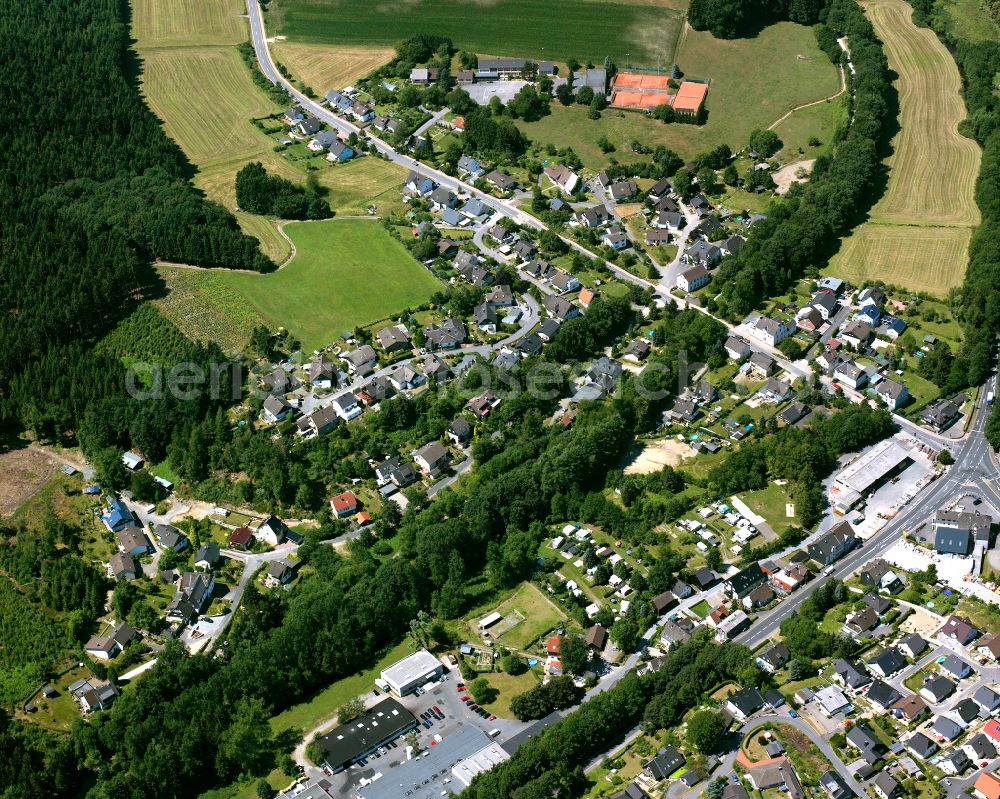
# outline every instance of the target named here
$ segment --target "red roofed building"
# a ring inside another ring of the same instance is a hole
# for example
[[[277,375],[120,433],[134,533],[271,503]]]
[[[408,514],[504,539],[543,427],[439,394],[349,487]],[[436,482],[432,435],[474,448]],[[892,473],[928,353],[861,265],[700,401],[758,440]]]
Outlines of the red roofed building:
[[[369,513],[363,511],[356,514],[355,519],[359,526],[363,526],[371,523],[373,519]]]
[[[245,550],[250,548],[254,539],[253,532],[247,527],[237,527],[231,534],[229,538],[229,545],[236,549]]]
[[[358,510],[358,503],[356,495],[351,491],[346,491],[335,496],[330,500],[331,510],[337,518],[344,518],[353,514]]]
[[[983,733],[984,733],[995,741],[1000,742],[1000,721],[994,719],[990,719],[983,728]]]
[[[578,298],[580,302],[585,308],[589,308],[589,306],[596,296],[595,292],[591,289],[587,287],[583,287],[580,292]]]
[[[697,115],[703,105],[708,88],[707,84],[683,81],[678,89],[672,103],[675,113],[685,115]]]
[[[560,636],[551,636],[546,643],[546,652],[550,655],[558,655],[560,648]]]
[[[973,794],[980,799],[1000,799],[1000,779],[994,773],[988,772],[981,772],[973,786]]]

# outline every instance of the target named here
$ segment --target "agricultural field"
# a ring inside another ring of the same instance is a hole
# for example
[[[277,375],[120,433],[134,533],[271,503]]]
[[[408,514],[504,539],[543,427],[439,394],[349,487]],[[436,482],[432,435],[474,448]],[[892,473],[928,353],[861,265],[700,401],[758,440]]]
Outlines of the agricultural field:
[[[189,336],[195,327],[231,349],[245,342],[255,325],[264,322],[273,328],[283,327],[300,340],[305,352],[327,345],[346,330],[365,325],[406,308],[425,303],[441,284],[374,220],[331,220],[322,222],[288,223],[284,228],[296,248],[296,255],[279,271],[266,275],[230,271],[185,269],[163,265],[159,271],[172,291],[160,304],[163,312]]]
[[[676,62],[689,77],[709,78],[711,83],[706,102],[709,113],[706,125],[664,124],[638,112],[606,109],[599,120],[588,120],[585,107],[553,104],[551,114],[534,123],[516,123],[536,143],[572,147],[589,169],[603,168],[608,158],[596,143],[603,135],[621,152],[628,153],[633,139],[651,147],[662,143],[686,158],[725,142],[735,149],[744,145],[751,130],[769,127],[790,110],[837,94],[840,89],[839,72],[817,45],[811,28],[790,23],[777,23],[751,39],[717,40],[707,32],[687,31],[677,50]],[[811,135],[828,142],[835,120],[835,104],[817,106],[828,113],[797,111],[783,122],[796,149],[801,144],[807,152],[812,149],[805,145]],[[757,66],[767,63],[766,73]]]
[[[270,48],[275,59],[289,69],[294,76],[321,95],[331,88],[341,88],[368,74],[392,59],[394,52],[391,47],[367,47],[363,46],[308,44],[279,39]]]
[[[903,0],[873,0],[863,4],[878,34],[885,43],[890,67],[898,73],[897,85],[900,107],[900,130],[893,142],[893,153],[888,160],[889,178],[886,192],[871,212],[870,219],[845,241],[839,254],[831,262],[830,271],[854,281],[875,277],[910,289],[942,295],[961,283],[967,262],[967,250],[972,228],[980,221],[973,193],[981,155],[978,144],[957,134],[957,123],[966,116],[957,65],[933,32],[913,25],[910,5]]]
[[[569,0],[495,0],[487,5],[455,3],[451,0],[413,0],[405,5],[405,14],[398,5],[372,3],[367,0],[273,0],[267,13],[267,27],[273,33],[280,33],[294,43],[341,44],[386,48],[420,31],[451,37],[457,47],[480,53],[557,60],[573,57],[598,62],[609,56],[617,63],[631,58],[632,63],[669,65],[673,61],[675,45],[683,24],[684,14],[676,5],[580,2]],[[558,36],[553,36],[553,20],[572,20],[572,25],[560,25]]]
[[[236,44],[247,39],[246,9],[239,0],[132,0],[133,35],[142,48],[180,46],[189,47],[207,45]]]

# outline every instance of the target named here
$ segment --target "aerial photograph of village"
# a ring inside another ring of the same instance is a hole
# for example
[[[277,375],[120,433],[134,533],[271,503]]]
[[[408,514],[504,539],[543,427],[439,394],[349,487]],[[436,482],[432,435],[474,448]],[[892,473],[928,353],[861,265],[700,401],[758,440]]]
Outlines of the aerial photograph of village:
[[[1000,345],[1000,0],[15,0],[2,4],[0,255],[0,799],[1000,799],[1000,415],[994,413]]]

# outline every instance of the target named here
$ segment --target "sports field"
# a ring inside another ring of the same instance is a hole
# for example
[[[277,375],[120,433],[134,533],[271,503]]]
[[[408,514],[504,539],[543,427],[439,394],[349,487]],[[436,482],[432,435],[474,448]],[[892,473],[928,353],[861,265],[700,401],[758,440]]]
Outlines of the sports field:
[[[974,186],[981,156],[978,144],[957,134],[957,124],[966,116],[957,66],[933,32],[913,25],[910,5],[903,0],[872,0],[863,5],[886,49],[890,67],[896,72],[900,109],[900,131],[894,139],[886,192],[873,209],[869,221],[851,235],[831,263],[829,271],[852,279],[879,278],[888,282],[941,295],[961,283],[967,262],[967,250],[972,228],[979,223],[979,213],[974,200]]]
[[[655,66],[658,58],[666,67],[672,62],[675,44],[683,23],[683,12],[665,5],[583,2],[572,0],[479,0],[470,3],[453,0],[408,0],[404,3],[363,0],[271,0],[267,21],[269,31],[287,36],[291,42],[389,47],[418,32],[450,36],[457,47],[487,54],[557,60],[571,57],[598,62],[606,56],[624,64],[629,56],[634,62]]]
[[[270,48],[274,58],[288,68],[294,76],[321,95],[331,88],[343,88],[391,60],[394,52],[391,48],[339,45],[307,44],[278,39]]]
[[[596,142],[605,135],[619,150],[627,152],[634,138],[648,146],[664,144],[686,158],[725,142],[735,148],[744,145],[751,129],[768,127],[791,109],[836,94],[840,86],[839,72],[817,46],[812,29],[791,23],[779,23],[765,29],[752,39],[717,40],[710,33],[688,30],[679,46],[676,61],[687,76],[712,80],[705,103],[710,115],[705,125],[663,124],[642,113],[607,109],[600,120],[588,120],[585,107],[552,105],[552,114],[535,123],[517,123],[534,141],[559,147],[572,146],[588,168],[599,168],[608,161]],[[823,139],[830,129],[829,118],[819,114],[805,116],[800,124],[797,111],[783,124],[795,122],[797,135],[806,140],[813,134]]]
[[[288,223],[284,229],[296,247],[296,255],[279,271],[265,275],[232,271],[186,269],[164,266],[160,272],[174,291],[161,303],[164,313],[192,338],[212,337],[234,349],[246,341],[253,326],[262,320],[272,328],[284,327],[300,340],[306,352],[329,344],[343,332],[426,302],[442,285],[414,259],[405,248],[373,220],[336,220]]]

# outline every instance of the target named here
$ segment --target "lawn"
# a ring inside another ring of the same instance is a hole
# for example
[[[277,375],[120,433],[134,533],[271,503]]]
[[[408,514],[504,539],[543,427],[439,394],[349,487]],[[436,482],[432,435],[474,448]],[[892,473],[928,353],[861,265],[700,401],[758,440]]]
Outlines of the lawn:
[[[310,44],[280,40],[273,44],[271,50],[274,58],[288,68],[294,76],[321,95],[332,88],[343,88],[388,62],[394,55],[391,47],[380,48],[363,46]]]
[[[703,599],[691,607],[690,610],[701,619],[704,619],[711,613],[712,609],[709,603]]]
[[[805,159],[811,159],[827,151],[838,126],[847,123],[846,95],[834,100],[798,110],[793,113],[774,127],[782,142],[782,148],[776,157],[780,163],[786,164]],[[817,147],[808,143],[813,136],[819,139],[820,143]]]
[[[538,60],[575,58],[600,62],[608,55],[617,63],[641,63],[654,68],[658,63],[666,67],[673,61],[675,45],[684,19],[681,11],[635,4],[574,2],[570,0],[495,0],[487,6],[443,0],[412,0],[404,6],[372,3],[365,0],[275,0],[267,14],[268,31],[285,35],[294,43],[349,44],[358,47],[387,48],[420,31],[451,37],[457,47],[481,53],[532,58]],[[555,20],[572,21],[558,26],[558,34],[553,36]]]
[[[197,331],[218,331],[229,345],[245,341],[257,320],[262,320],[273,328],[284,327],[300,340],[306,352],[326,346],[343,332],[423,303],[440,287],[438,281],[374,220],[332,220],[323,222],[289,223],[285,230],[296,246],[296,256],[278,272],[265,274],[165,268],[160,270],[169,284],[180,289],[181,299],[171,294],[162,305],[165,313],[191,337]]]
[[[510,702],[516,696],[534,688],[541,682],[540,669],[529,670],[523,674],[515,676],[500,672],[492,672],[481,675],[489,684],[499,692],[496,701],[483,706],[492,713],[500,717],[511,718]]]
[[[923,407],[940,396],[940,389],[934,384],[917,374],[915,369],[905,369],[903,375],[890,374],[892,379],[906,386],[912,399],[904,408],[904,413],[911,416],[916,415]],[[916,359],[911,359],[914,368]]]
[[[800,525],[796,516],[788,517],[786,513],[786,503],[791,502],[785,487],[773,483],[763,490],[741,494],[740,497],[748,506],[753,511],[764,518],[773,530],[780,535],[791,527]]]
[[[992,633],[1000,632],[1000,608],[986,603],[976,598],[962,598],[955,612],[971,619],[975,626],[982,631]]]
[[[1000,30],[988,16],[979,0],[938,0],[935,7],[941,15],[947,19],[947,29],[958,38],[965,38],[972,42],[993,41],[1000,37]]]
[[[495,609],[505,615],[513,610],[519,611],[526,619],[498,638],[500,644],[523,651],[533,643],[565,620],[566,615],[534,585],[526,582],[521,585],[513,595]]]
[[[640,112],[605,110],[600,120],[588,120],[586,108],[578,106],[565,107],[555,103],[551,114],[534,123],[517,122],[520,128],[537,143],[572,147],[588,168],[603,168],[608,159],[596,142],[604,135],[621,151],[627,153],[634,138],[650,147],[663,143],[687,158],[725,142],[735,149],[744,145],[751,130],[768,127],[794,107],[828,97],[839,91],[839,72],[819,49],[810,28],[790,23],[778,23],[763,30],[758,36],[748,39],[718,40],[706,32],[688,31],[678,50],[676,61],[689,76],[711,79],[706,105],[710,114],[705,125],[663,124]],[[826,124],[820,115],[805,117],[805,122],[796,128],[796,136],[828,136]],[[815,130],[810,130],[809,122],[815,122]]]
[[[977,143],[958,134],[957,125],[966,115],[958,69],[946,48],[930,29],[916,27],[911,20],[911,6],[903,0],[872,0],[864,5],[879,37],[884,41],[890,67],[899,74],[896,83],[900,106],[900,130],[892,143],[887,190],[872,211],[869,221],[848,238],[830,266],[830,271],[856,282],[868,278],[878,278],[916,290],[942,295],[963,281],[971,230],[980,220],[973,193],[981,155]]]

